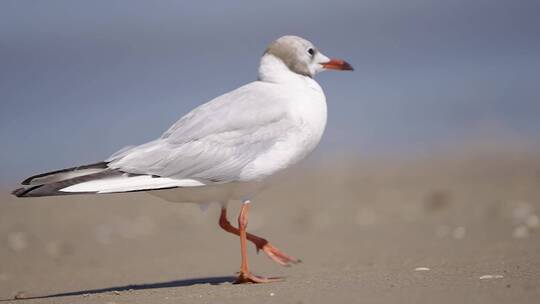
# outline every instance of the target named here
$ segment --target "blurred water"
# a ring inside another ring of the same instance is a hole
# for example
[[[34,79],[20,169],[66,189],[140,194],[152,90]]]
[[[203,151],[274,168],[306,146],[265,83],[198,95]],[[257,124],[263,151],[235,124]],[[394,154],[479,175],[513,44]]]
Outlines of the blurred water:
[[[465,1],[382,0],[356,1],[276,1],[261,3],[238,1],[215,2],[145,1],[5,1],[0,6],[0,181],[13,181],[32,173],[102,159],[125,145],[141,143],[157,136],[179,117],[195,106],[229,90],[255,79],[259,57],[269,42],[284,34],[297,34],[312,40],[327,55],[347,59],[357,70],[353,73],[327,73],[317,77],[327,95],[329,106],[329,124],[319,153],[350,148],[366,153],[416,153],[447,142],[457,142],[474,134],[522,138],[526,141],[540,143],[540,107],[538,83],[540,76],[540,2],[531,0]]]

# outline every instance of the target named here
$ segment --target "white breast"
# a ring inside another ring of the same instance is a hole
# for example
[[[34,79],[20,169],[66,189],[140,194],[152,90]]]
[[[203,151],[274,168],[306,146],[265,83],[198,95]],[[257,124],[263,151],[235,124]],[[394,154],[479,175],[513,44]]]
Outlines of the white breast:
[[[248,181],[256,179],[263,179],[268,176],[276,173],[291,166],[306,157],[319,143],[325,128],[327,119],[327,109],[325,96],[319,85],[312,79],[306,77],[304,82],[300,88],[298,84],[292,85],[283,85],[281,89],[289,96],[288,118],[291,126],[285,134],[267,151],[259,156],[249,165],[244,169],[241,175],[241,180]]]

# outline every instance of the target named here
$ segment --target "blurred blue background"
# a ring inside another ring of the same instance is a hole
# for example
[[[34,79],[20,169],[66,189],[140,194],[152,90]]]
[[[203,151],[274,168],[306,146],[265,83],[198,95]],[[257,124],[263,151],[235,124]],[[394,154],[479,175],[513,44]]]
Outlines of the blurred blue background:
[[[329,120],[326,133],[318,153],[346,150],[359,155],[397,155],[421,153],[440,146],[487,136],[516,139],[535,144],[540,143],[540,0],[482,0],[431,1],[413,0],[319,1],[136,1],[40,1],[2,0],[0,7],[0,182],[11,184],[30,174],[104,159],[122,146],[142,143],[158,136],[171,124],[194,107],[256,78],[259,57],[269,42],[284,34],[296,34],[311,40],[327,55],[347,59],[357,70],[352,73],[324,73],[316,77],[328,96]]]

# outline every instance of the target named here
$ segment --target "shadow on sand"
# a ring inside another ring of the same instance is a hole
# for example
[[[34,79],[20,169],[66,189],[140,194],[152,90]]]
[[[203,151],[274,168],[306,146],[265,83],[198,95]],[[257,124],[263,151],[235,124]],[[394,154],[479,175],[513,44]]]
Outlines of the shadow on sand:
[[[132,285],[117,286],[98,289],[94,289],[75,291],[39,296],[26,296],[18,298],[4,299],[0,299],[0,302],[22,300],[41,299],[62,297],[84,295],[99,294],[108,292],[136,290],[142,290],[166,288],[179,287],[184,287],[201,284],[207,284],[216,285],[224,283],[231,283],[235,281],[236,277],[230,276],[223,276],[217,277],[196,278],[164,282]]]

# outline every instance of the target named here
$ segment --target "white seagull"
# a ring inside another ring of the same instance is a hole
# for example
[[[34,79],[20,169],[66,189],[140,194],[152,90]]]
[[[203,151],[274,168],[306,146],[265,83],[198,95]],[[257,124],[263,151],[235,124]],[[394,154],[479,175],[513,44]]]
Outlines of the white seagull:
[[[247,239],[280,265],[289,265],[300,261],[283,253],[265,239],[246,232],[248,213],[251,200],[268,182],[268,178],[305,158],[318,144],[324,131],[327,118],[326,98],[320,86],[313,78],[316,73],[329,69],[338,70],[354,70],[346,61],[326,57],[311,42],[296,36],[283,36],[270,44],[261,59],[258,80],[245,85],[218,97],[196,108],[180,119],[157,139],[141,145],[122,149],[104,161],[32,176],[21,182],[28,187],[12,191],[18,197],[35,197],[61,195],[117,193],[147,191],[171,202],[222,203],[219,224],[223,229],[240,237],[241,249],[241,265],[237,283],[260,283],[273,281],[278,278],[266,278],[254,275],[249,271],[246,249]],[[226,215],[227,202],[235,200],[242,202],[237,228],[230,224]]]

